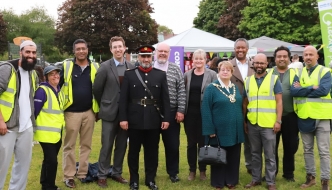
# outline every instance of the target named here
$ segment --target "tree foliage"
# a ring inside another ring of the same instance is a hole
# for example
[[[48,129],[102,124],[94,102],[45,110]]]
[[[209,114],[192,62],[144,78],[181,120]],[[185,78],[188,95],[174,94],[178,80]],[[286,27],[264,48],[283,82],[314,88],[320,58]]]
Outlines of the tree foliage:
[[[195,27],[211,33],[217,34],[218,33],[217,26],[221,15],[225,12],[226,8],[225,1],[223,0],[202,0],[199,5],[199,11],[193,22],[194,26]]]
[[[249,5],[243,11],[243,19],[240,23],[239,27],[241,31],[248,35],[251,38],[259,37],[264,35],[270,37],[289,42],[300,44],[317,43],[321,38],[316,37],[320,36],[319,25],[319,20],[317,6],[317,2],[314,0],[300,0],[296,1],[292,0],[287,1],[281,0],[270,1],[268,0],[249,0]]]
[[[72,45],[75,40],[81,38],[86,40],[89,46],[89,50],[95,53],[109,52],[109,41],[112,36],[122,36],[126,42],[126,46],[129,48],[129,52],[141,45],[146,44],[153,44],[158,42],[157,37],[157,28],[158,26],[154,19],[152,19],[149,13],[153,13],[153,9],[148,2],[148,0],[95,0],[91,1],[83,0],[66,0],[58,10],[59,18],[56,24],[56,33],[55,37],[57,45],[60,49],[68,52],[72,52]]]
[[[239,30],[238,25],[241,21],[242,17],[241,11],[248,5],[248,0],[235,0],[237,1],[231,0],[224,0],[225,2],[225,6],[227,7],[223,14],[221,16],[219,21],[217,25],[217,32],[216,34],[224,37],[231,40],[235,40],[239,38],[243,38],[247,36],[244,33]]]
[[[7,47],[7,37],[6,39],[7,30],[6,23],[4,21],[2,13],[0,11],[0,54],[2,54],[6,51]]]
[[[172,34],[173,32],[173,30],[169,28],[168,27],[163,25],[159,25],[158,28],[158,33]]]
[[[13,39],[20,36],[24,36],[29,37],[35,42],[42,45],[42,50],[43,54],[47,55],[52,53],[52,47],[54,46],[55,22],[53,18],[49,14],[48,16],[47,10],[43,7],[34,7],[24,12],[20,15],[15,14],[12,9],[2,11],[4,21],[7,25],[7,39],[9,42],[13,42]]]

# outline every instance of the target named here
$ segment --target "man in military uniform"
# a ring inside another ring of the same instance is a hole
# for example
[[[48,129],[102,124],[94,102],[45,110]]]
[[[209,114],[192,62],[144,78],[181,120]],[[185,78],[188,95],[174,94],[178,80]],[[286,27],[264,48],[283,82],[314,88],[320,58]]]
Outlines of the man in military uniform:
[[[165,72],[152,67],[152,55],[155,48],[147,44],[136,49],[139,55],[138,58],[139,66],[134,69],[126,71],[121,88],[119,114],[120,125],[123,130],[128,130],[129,142],[128,163],[130,174],[130,189],[135,190],[139,188],[138,184],[139,178],[138,170],[139,168],[139,154],[142,143],[144,148],[145,178],[145,185],[149,187],[149,189],[156,190],[158,189],[155,183],[155,179],[158,163],[158,148],[160,136],[160,129],[165,130],[168,128],[170,119],[170,102],[166,76]]]

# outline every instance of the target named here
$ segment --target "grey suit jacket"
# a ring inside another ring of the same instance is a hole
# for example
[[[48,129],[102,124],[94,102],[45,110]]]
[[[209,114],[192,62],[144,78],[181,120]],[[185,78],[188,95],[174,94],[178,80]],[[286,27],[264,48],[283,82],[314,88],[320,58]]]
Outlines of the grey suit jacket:
[[[231,82],[235,84],[238,88],[242,96],[243,94],[244,86],[244,82],[242,78],[242,76],[236,62],[236,58],[235,58],[231,60],[231,62],[233,65],[233,70],[234,68],[233,74],[231,78]],[[247,77],[253,75],[255,73],[252,67],[252,63],[250,60],[248,66],[249,67],[248,70]]]
[[[116,66],[113,58],[106,61],[101,64],[96,74],[93,89],[93,93],[98,104],[100,108],[98,116],[100,119],[108,121],[113,121],[117,118],[119,105],[120,93],[120,83],[118,74]],[[133,69],[136,67],[130,63],[125,62],[127,69]]]
[[[216,72],[210,69],[206,68],[205,67],[204,73],[202,85],[201,90],[201,102],[202,102],[204,94],[204,92],[207,86],[214,81],[217,80],[217,76]],[[194,70],[195,69],[192,69],[188,71],[184,74],[185,85],[186,93],[186,105],[185,114],[187,113],[188,105],[189,98],[190,86],[191,81],[192,73]]]

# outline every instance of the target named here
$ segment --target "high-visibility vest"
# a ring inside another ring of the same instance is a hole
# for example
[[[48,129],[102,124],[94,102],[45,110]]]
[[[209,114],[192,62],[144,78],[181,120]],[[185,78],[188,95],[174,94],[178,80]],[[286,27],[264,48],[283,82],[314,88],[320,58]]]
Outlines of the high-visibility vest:
[[[50,87],[46,86],[42,86],[38,87],[44,89],[47,98],[42,108],[42,109],[36,119],[36,126],[37,124],[36,130],[34,134],[34,140],[41,142],[50,143],[56,143],[60,140],[61,136],[61,132],[63,127],[65,123],[63,109],[64,111],[64,95],[62,91],[61,90],[58,94],[58,99],[55,94]]]
[[[5,122],[6,122],[10,119],[12,112],[14,108],[15,98],[17,90],[17,77],[15,69],[12,64],[4,62],[1,62],[0,65],[4,65],[6,64],[12,67],[11,72],[11,76],[10,74],[8,85],[6,91],[3,92],[0,96],[0,110]],[[31,73],[31,81],[33,89],[33,95],[37,87],[36,84],[37,73],[33,70]]]
[[[291,87],[293,84],[294,79],[296,74],[297,74],[297,70],[296,70],[293,68],[289,68],[290,80],[289,82]],[[295,100],[293,97],[293,106],[295,112],[296,107]],[[268,69],[268,72],[272,71],[273,74],[275,67],[276,69],[276,66],[271,69]]]
[[[265,77],[262,83],[259,88],[255,79],[255,75],[249,76],[251,77],[246,78],[245,84],[245,88],[249,102],[247,107],[248,111],[247,113],[247,117],[251,124],[257,124],[261,127],[268,128],[273,128],[274,125],[277,119],[276,108],[276,103],[274,91],[274,87],[279,76],[271,74],[273,72],[269,72]]]
[[[61,89],[61,91],[63,91],[65,95],[65,104],[64,109],[67,109],[73,102],[72,82],[72,77],[71,77],[74,64],[72,61],[65,61],[63,65],[64,71],[64,83]],[[91,62],[91,70],[90,74],[92,85],[92,89],[94,82],[96,73],[99,67],[98,63],[94,62]],[[94,113],[100,112],[99,111],[99,107],[96,100],[95,99],[93,94],[92,105],[92,109]]]
[[[332,112],[329,110],[332,110],[332,101],[330,93],[326,94],[328,95],[322,97],[316,98],[300,97],[296,97],[295,99],[295,103],[297,108],[295,111],[300,119],[305,119],[309,118],[314,119],[332,119]],[[329,69],[320,65],[318,65],[311,74],[310,76],[309,76],[306,68],[305,68],[298,70],[299,82],[300,80],[301,87],[318,86],[322,77],[327,73],[329,73],[330,75]]]

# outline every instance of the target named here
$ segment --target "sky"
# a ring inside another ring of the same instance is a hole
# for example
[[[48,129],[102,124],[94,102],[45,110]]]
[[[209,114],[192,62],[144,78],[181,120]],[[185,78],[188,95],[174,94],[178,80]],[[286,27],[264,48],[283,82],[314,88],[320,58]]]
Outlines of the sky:
[[[193,21],[199,11],[198,7],[200,0],[149,0],[150,4],[151,3],[155,13],[152,13],[151,16],[160,25],[164,25],[173,30],[174,34],[178,34],[187,30],[193,27]],[[15,13],[20,14],[25,11],[35,6],[41,6],[45,7],[48,11],[49,15],[57,19],[57,8],[62,5],[65,0],[11,0],[0,0],[0,9],[8,9],[13,8]]]

